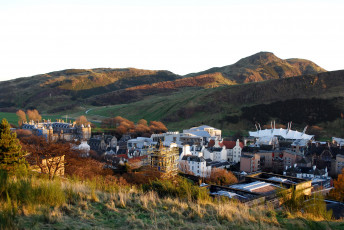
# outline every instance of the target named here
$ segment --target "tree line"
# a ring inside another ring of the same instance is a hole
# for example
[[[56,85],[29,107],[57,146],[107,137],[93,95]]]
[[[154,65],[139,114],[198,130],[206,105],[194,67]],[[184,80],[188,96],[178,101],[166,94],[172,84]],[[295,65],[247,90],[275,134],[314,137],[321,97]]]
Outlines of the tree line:
[[[141,119],[135,124],[134,122],[124,118],[120,116],[115,116],[117,117],[104,119],[101,124],[101,128],[110,132],[112,132],[118,135],[119,136],[123,136],[121,135],[129,133],[135,136],[140,136],[149,137],[154,133],[160,133],[165,132],[168,130],[167,128],[162,122],[158,121],[150,121],[148,125],[148,123],[145,119]]]

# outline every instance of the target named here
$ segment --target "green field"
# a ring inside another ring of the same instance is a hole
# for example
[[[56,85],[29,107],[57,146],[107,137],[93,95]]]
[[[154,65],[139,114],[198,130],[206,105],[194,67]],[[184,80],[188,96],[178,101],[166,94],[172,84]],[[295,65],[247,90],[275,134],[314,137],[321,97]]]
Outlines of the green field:
[[[2,120],[3,118],[7,119],[10,124],[14,126],[18,126],[18,116],[14,113],[4,112],[0,112],[0,119]],[[57,119],[61,119],[66,120],[66,117],[61,115],[49,115],[43,114],[42,117],[42,119],[48,120],[49,119],[52,121],[56,121]],[[73,118],[69,118],[69,115],[67,118],[68,123],[70,121],[74,121],[75,119]]]

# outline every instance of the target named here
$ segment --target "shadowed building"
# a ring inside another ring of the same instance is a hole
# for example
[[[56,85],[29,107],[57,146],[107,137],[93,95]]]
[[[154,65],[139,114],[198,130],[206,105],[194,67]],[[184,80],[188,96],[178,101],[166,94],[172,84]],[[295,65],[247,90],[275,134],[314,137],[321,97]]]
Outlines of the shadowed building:
[[[82,125],[77,125],[76,122],[70,123],[64,122],[63,120],[59,120],[56,122],[52,122],[49,120],[42,122],[37,122],[31,121],[28,123],[24,123],[21,127],[22,129],[31,130],[33,134],[38,136],[42,136],[47,139],[55,141],[62,140],[71,141],[75,139],[80,140],[89,140],[91,136],[91,126],[89,125],[86,126]]]

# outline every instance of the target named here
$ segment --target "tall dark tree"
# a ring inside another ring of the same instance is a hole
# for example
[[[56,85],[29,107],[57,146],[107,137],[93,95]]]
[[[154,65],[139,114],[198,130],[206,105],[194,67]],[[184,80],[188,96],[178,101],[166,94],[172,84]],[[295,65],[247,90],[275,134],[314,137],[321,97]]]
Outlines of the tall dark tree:
[[[11,132],[10,128],[10,124],[8,123],[6,119],[3,119],[0,125],[0,169],[4,169],[11,172],[15,172],[15,170],[21,167],[26,167],[26,162],[24,157],[25,153],[22,149],[22,147],[19,140],[18,140],[15,132]]]

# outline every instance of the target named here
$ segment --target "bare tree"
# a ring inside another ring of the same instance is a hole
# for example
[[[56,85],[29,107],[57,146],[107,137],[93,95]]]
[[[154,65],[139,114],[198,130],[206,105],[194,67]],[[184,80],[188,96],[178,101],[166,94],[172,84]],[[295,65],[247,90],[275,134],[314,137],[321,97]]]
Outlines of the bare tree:
[[[23,123],[24,122],[28,121],[27,120],[25,112],[22,110],[18,110],[16,113],[16,114],[18,117],[18,123],[20,127]]]
[[[141,125],[148,126],[148,122],[144,119],[140,119],[137,123],[139,125]]]
[[[27,110],[27,115],[29,119],[30,120],[37,121],[41,121],[42,119],[41,115],[39,113],[36,109],[32,110]]]
[[[57,175],[63,175],[64,173],[65,158],[65,154],[71,151],[68,143],[49,142],[42,137],[31,135],[33,136],[27,137],[22,139],[23,146],[25,150],[29,152],[28,161],[36,165],[40,168],[42,173],[47,173],[49,176],[50,181]]]
[[[76,119],[76,123],[79,125],[83,125],[81,124],[85,125],[88,125],[89,123],[86,117],[86,116],[83,115],[81,116]]]

